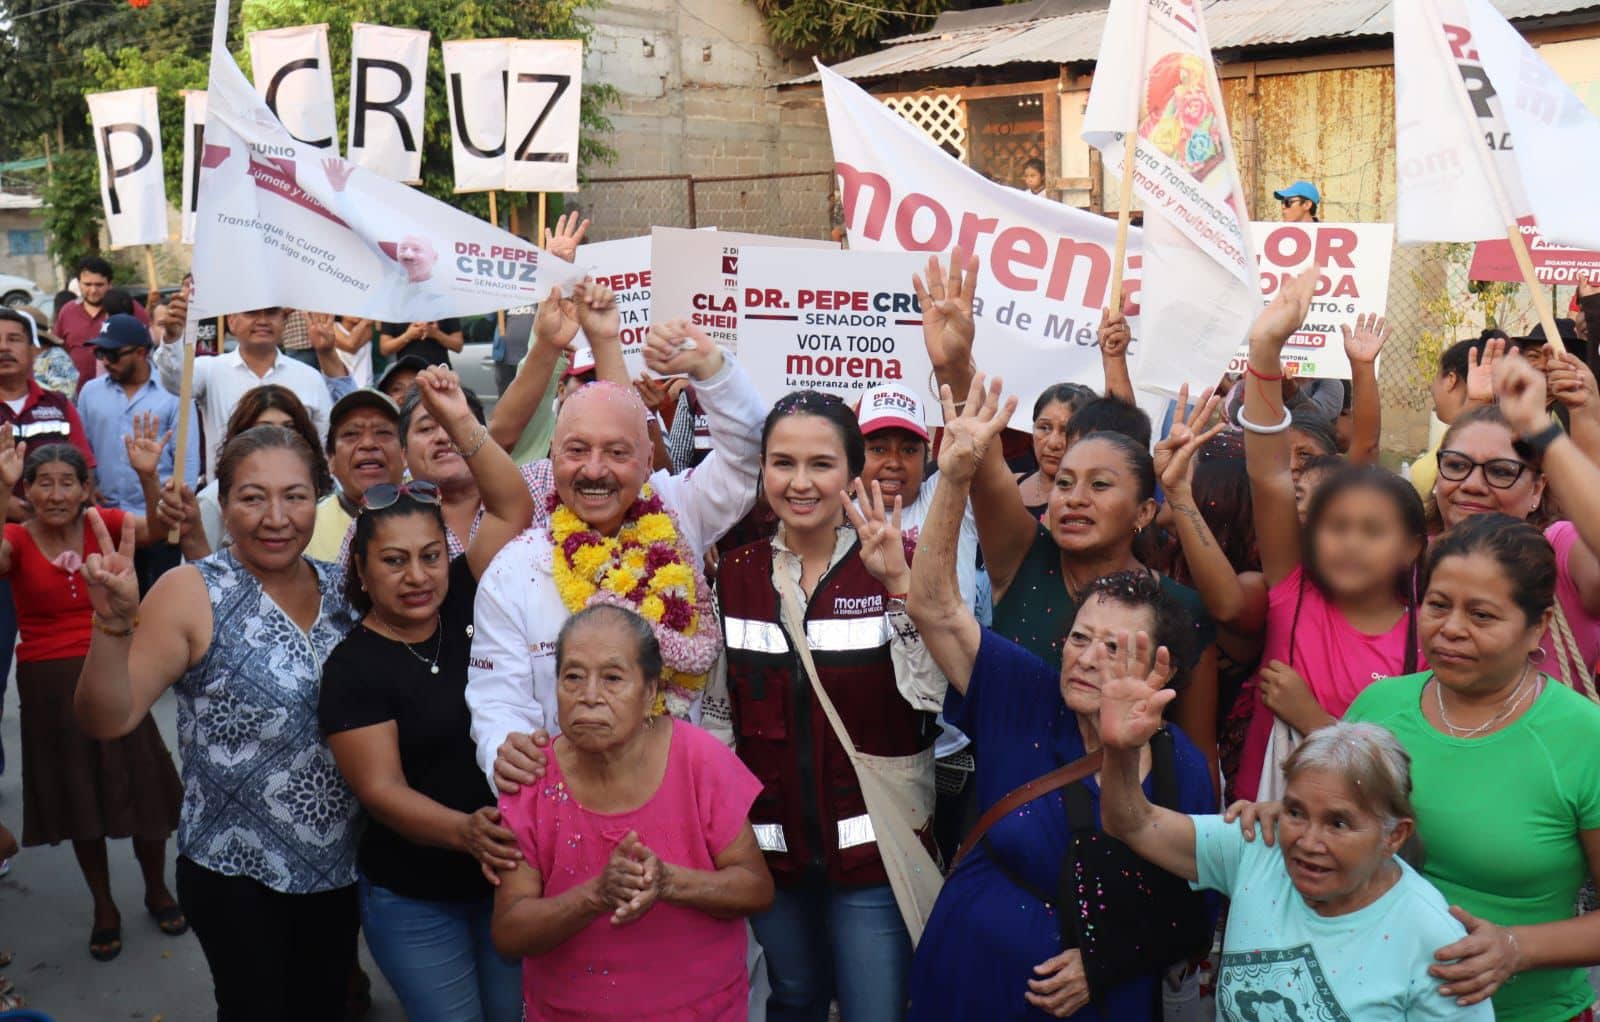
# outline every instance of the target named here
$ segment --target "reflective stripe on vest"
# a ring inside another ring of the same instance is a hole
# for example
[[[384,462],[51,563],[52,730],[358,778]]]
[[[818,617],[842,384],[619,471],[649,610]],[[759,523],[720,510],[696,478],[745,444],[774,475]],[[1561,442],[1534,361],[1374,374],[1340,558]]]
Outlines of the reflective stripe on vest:
[[[808,645],[812,650],[826,652],[842,652],[868,650],[886,646],[893,636],[885,615],[878,614],[870,617],[847,619],[829,619],[811,620],[806,623]]]
[[[777,623],[748,619],[725,617],[723,623],[725,643],[728,648],[768,654],[784,654],[789,648],[782,629]]]
[[[783,826],[779,824],[753,824],[753,830],[760,850],[764,852],[787,853],[788,849]]]
[[[860,845],[875,843],[875,834],[870,815],[861,815],[853,818],[840,820],[837,825],[838,842],[837,846],[840,851]]]

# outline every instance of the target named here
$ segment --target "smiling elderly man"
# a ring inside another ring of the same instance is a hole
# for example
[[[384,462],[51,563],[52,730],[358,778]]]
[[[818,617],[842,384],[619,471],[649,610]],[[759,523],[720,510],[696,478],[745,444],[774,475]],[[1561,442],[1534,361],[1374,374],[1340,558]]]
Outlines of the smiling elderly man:
[[[501,552],[479,583],[467,694],[479,764],[492,779],[496,755],[509,737],[544,728],[555,733],[555,641],[565,620],[583,606],[606,602],[634,608],[654,624],[667,666],[667,708],[677,716],[689,715],[722,643],[702,569],[705,550],[751,510],[756,494],[764,405],[747,375],[704,334],[680,321],[652,326],[645,363],[660,375],[690,375],[710,421],[715,451],[692,472],[678,476],[651,471],[652,449],[644,406],[632,390],[605,381],[581,388],[562,404],[553,437],[550,463],[558,502],[547,523],[538,522]]]

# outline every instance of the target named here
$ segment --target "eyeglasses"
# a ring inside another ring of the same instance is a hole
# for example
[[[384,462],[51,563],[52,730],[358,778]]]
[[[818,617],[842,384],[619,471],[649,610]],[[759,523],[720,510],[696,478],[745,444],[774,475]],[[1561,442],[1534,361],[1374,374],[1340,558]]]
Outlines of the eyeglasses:
[[[364,492],[361,512],[383,510],[393,505],[402,497],[408,497],[416,502],[436,506],[441,503],[441,491],[437,485],[424,481],[414,481],[400,485],[385,483],[371,486]]]
[[[1490,459],[1482,462],[1476,461],[1457,451],[1443,450],[1437,454],[1437,466],[1440,477],[1453,482],[1463,482],[1477,469],[1482,468],[1485,482],[1492,488],[1504,490],[1515,485],[1530,466],[1520,460],[1504,458]]]
[[[114,349],[97,348],[95,354],[98,359],[109,364],[117,362],[134,351],[134,346]]]

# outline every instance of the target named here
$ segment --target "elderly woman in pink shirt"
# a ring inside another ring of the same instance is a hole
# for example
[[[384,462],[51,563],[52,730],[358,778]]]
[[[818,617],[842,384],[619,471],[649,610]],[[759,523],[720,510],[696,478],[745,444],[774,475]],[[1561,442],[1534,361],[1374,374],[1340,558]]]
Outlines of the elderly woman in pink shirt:
[[[500,800],[503,817],[518,839],[523,859],[514,870],[501,874],[493,920],[493,936],[499,953],[524,957],[524,998],[529,1021],[570,1019],[741,1020],[747,1016],[746,931],[742,918],[769,908],[775,889],[747,815],[762,786],[731,751],[705,731],[660,713],[662,655],[651,624],[627,608],[597,604],[569,618],[556,643],[557,701],[561,732],[550,748],[544,779]]]

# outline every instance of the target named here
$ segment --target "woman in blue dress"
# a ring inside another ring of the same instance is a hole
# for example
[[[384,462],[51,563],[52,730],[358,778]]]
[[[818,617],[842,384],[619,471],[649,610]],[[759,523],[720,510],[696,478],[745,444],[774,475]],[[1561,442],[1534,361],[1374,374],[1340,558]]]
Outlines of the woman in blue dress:
[[[1068,898],[1058,897],[1075,833],[1069,817],[1079,819],[1079,836],[1099,828],[1099,786],[1095,776],[1042,796],[1000,819],[948,878],[916,951],[912,971],[910,1020],[1074,1018],[1082,1020],[1159,1018],[1157,979],[1173,961],[1138,948],[1135,933],[1096,933],[1098,906],[1142,895],[1115,885],[1145,885],[1145,873],[1105,871]],[[979,376],[959,417],[945,391],[946,435],[939,456],[938,482],[914,559],[908,610],[950,685],[944,715],[985,749],[976,780],[979,807],[985,812],[1016,788],[1099,749],[1098,721],[1101,674],[1119,634],[1142,628],[1180,656],[1194,642],[1188,615],[1148,572],[1121,572],[1087,585],[1065,641],[1060,669],[981,626],[960,600],[954,578],[957,532],[977,463],[1009,417],[996,387],[985,390]],[[1174,809],[1191,814],[1216,811],[1206,759],[1175,727],[1164,754],[1147,752],[1141,766],[1148,796],[1163,787]],[[1098,958],[1116,959],[1118,980],[1094,989]],[[1141,930],[1155,921],[1142,918],[1133,924]]]

